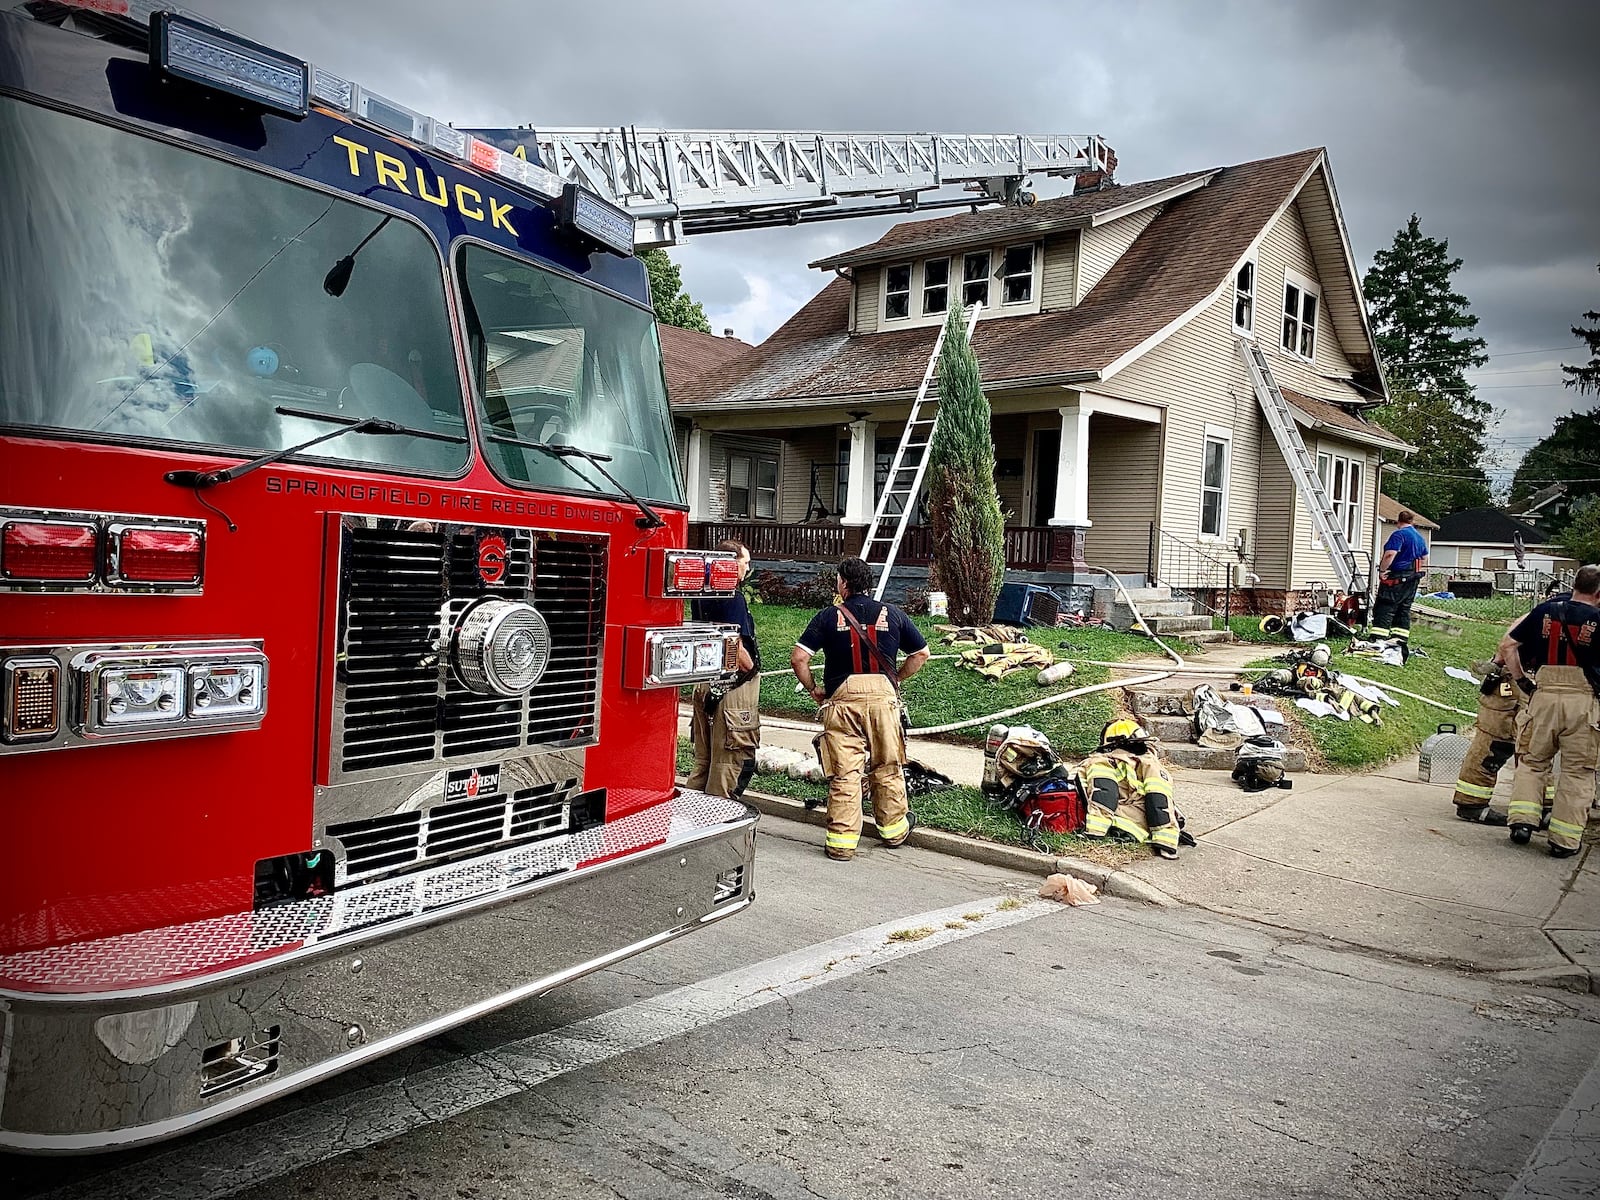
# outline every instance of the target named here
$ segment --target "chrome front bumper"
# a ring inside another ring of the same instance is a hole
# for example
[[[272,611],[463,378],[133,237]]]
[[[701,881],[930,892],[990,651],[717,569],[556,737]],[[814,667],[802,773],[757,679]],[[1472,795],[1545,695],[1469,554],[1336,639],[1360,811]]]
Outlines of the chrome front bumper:
[[[753,902],[754,811],[739,803],[684,790],[671,800],[594,829],[304,901],[163,929],[0,957],[0,1149],[39,1153],[81,1153],[126,1147],[183,1133],[594,971],[738,912]]]

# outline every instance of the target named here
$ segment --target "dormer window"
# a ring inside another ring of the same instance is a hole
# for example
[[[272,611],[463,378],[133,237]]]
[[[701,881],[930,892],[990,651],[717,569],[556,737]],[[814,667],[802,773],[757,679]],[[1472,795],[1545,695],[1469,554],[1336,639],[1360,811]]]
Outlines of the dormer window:
[[[1309,361],[1314,358],[1316,319],[1320,291],[1314,283],[1291,272],[1286,272],[1285,284],[1283,328],[1281,344],[1284,351]]]
[[[1253,260],[1247,260],[1240,265],[1236,275],[1233,322],[1236,331],[1248,335],[1253,333],[1253,317],[1256,265]]]
[[[887,267],[885,275],[885,319],[890,320],[909,318],[910,312],[911,282],[912,269],[911,264],[900,264]]]
[[[925,314],[941,314],[948,310],[950,259],[928,259],[924,264],[922,311]]]
[[[988,306],[990,294],[990,266],[991,256],[988,251],[968,253],[964,255],[963,270],[962,303],[966,307],[979,303]]]
[[[1004,304],[1023,304],[1031,302],[1033,293],[1034,247],[1031,243],[1026,245],[1009,247],[1004,251],[1002,278],[1002,295]]]

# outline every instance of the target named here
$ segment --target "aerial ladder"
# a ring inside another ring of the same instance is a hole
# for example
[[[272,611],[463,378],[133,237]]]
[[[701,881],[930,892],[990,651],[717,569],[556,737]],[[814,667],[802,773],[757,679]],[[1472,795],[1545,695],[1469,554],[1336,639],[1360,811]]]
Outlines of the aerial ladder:
[[[783,131],[681,131],[628,126],[608,129],[474,129],[461,131],[555,175],[562,183],[575,183],[630,212],[639,248],[673,245],[690,235],[998,203],[1025,205],[1034,201],[1025,184],[1029,176],[1061,177],[1114,172],[1117,156],[1100,135],[960,134]]]

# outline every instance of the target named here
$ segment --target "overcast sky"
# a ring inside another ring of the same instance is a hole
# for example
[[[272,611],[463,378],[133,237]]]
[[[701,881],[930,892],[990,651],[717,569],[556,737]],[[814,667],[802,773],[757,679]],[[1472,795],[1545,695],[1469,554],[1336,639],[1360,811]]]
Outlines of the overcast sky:
[[[1244,0],[1214,3],[1144,0],[1084,5],[1057,0],[724,2],[681,0],[671,3],[385,0],[381,7],[314,0],[190,0],[189,6],[456,125],[638,126],[967,132],[1100,133],[1117,149],[1124,183],[1326,145],[1361,269],[1413,212],[1466,263],[1458,276],[1494,358],[1475,380],[1502,415],[1494,435],[1506,467],[1563,412],[1600,402],[1561,388],[1558,364],[1584,361],[1569,327],[1600,298],[1600,0]],[[804,265],[828,252],[873,240],[889,222],[862,220],[775,231],[705,235],[673,251],[716,330],[759,342],[828,280]]]

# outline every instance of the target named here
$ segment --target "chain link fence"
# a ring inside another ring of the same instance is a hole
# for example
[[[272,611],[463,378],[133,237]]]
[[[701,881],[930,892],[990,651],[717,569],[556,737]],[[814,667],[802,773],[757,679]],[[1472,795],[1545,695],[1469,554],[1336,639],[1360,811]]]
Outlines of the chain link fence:
[[[1483,621],[1507,627],[1543,599],[1550,590],[1570,590],[1572,573],[1556,574],[1542,570],[1502,570],[1455,568],[1435,568],[1429,570],[1422,581],[1414,611],[1448,616],[1455,619]]]

